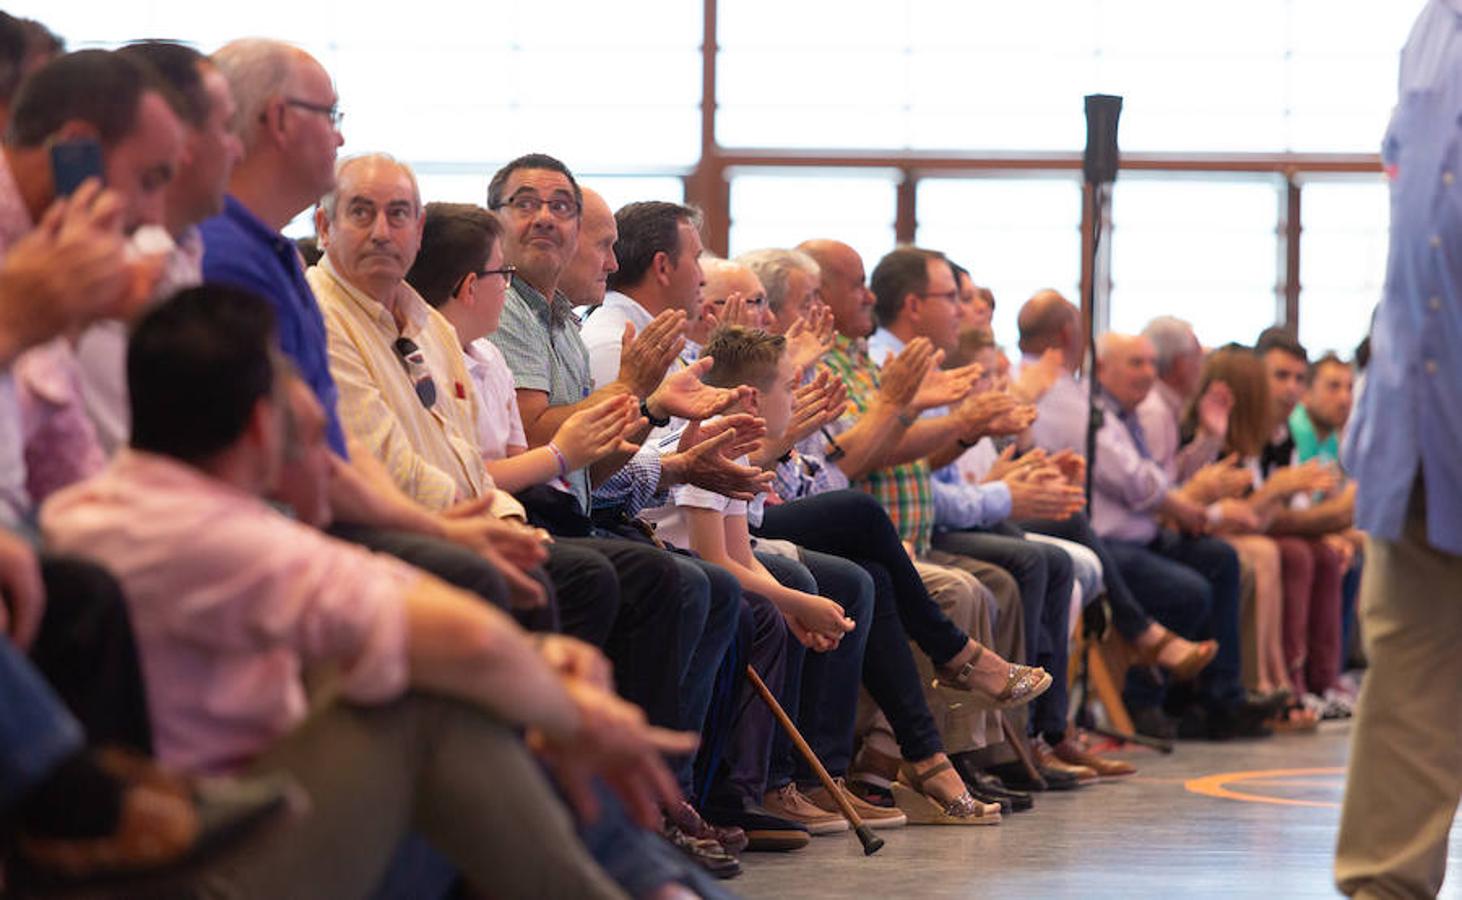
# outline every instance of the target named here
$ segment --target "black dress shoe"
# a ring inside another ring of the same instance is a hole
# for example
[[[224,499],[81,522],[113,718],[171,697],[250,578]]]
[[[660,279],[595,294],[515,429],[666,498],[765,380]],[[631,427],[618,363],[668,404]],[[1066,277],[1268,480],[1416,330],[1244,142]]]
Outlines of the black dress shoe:
[[[1272,714],[1267,712],[1267,706],[1247,704],[1215,709],[1208,712],[1208,736],[1210,740],[1246,739],[1272,737],[1273,731],[1265,722]]]
[[[957,771],[977,800],[987,803],[1000,803],[1002,810],[1002,815],[1029,810],[1033,807],[1033,799],[1029,793],[1010,789],[1001,779],[978,768],[966,757],[961,754],[956,754],[950,757]]]
[[[996,776],[1009,788],[1019,791],[1061,791],[1074,790],[1080,786],[1079,781],[1074,775],[1040,767],[1037,768],[1038,777],[1034,780],[1020,762],[1016,761],[988,767],[987,771]]]
[[[741,865],[737,858],[728,854],[718,842],[713,840],[693,838],[667,819],[661,833],[663,837],[698,865],[716,878],[729,879],[742,873]]]
[[[1178,738],[1178,723],[1160,708],[1155,706],[1133,708],[1129,710],[1135,731],[1139,734],[1161,740],[1170,741]]]
[[[973,786],[977,787],[986,794],[1009,801],[1013,811],[1020,812],[1032,809],[1034,805],[1033,798],[1029,792],[1012,789],[996,776],[983,772],[977,774]]]
[[[708,807],[704,814],[708,821],[721,828],[733,828],[743,833],[747,839],[746,850],[752,852],[779,852],[800,849],[808,845],[811,839],[810,833],[804,825],[777,816],[749,799],[745,799],[739,807]]]

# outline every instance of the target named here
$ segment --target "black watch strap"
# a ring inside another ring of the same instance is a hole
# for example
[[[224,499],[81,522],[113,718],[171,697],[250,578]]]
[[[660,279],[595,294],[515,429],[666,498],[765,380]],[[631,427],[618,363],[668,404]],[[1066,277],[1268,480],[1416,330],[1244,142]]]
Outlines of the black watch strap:
[[[665,427],[670,423],[671,419],[667,416],[662,418],[658,418],[652,415],[645,399],[641,399],[639,405],[639,411],[642,416],[647,419],[650,425],[654,427]]]

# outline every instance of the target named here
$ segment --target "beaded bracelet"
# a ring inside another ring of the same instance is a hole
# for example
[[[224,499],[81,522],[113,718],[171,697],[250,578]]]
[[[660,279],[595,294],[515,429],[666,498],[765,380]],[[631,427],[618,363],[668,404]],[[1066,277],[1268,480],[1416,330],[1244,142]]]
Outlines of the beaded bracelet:
[[[556,459],[558,468],[558,477],[565,478],[569,471],[568,461],[566,457],[554,442],[548,442],[547,447],[553,454]]]

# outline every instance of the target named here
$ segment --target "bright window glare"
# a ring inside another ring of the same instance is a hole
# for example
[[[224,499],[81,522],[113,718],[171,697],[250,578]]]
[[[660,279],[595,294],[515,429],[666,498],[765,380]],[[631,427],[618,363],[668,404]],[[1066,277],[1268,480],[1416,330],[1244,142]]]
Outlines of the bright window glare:
[[[1127,151],[1375,151],[1394,97],[1398,53],[1420,6],[1419,0],[1229,0],[1218,15],[1196,15],[1192,5],[1164,0],[1055,0],[1029,4],[936,0],[901,0],[839,7],[837,16],[810,0],[740,0],[718,6],[718,140],[727,146],[852,147],[873,149],[1020,150],[1078,149],[1083,141],[1082,95],[1099,91],[1125,96],[1120,142]]]
[[[895,172],[829,173],[825,170],[763,174],[734,174],[730,182],[730,256],[768,247],[792,247],[807,239],[832,238],[851,245],[862,257],[866,273],[870,273],[880,258],[894,247]]]
[[[917,204],[919,219],[916,242],[921,246],[942,251],[970,271],[976,283],[990,288],[997,298],[993,324],[997,341],[1013,351],[1018,335],[1016,319],[1019,308],[1037,289],[1054,288],[1079,304],[1081,187],[1074,177],[1053,178],[928,178],[919,182]]]
[[[1276,231],[1279,185],[1271,181],[1210,181],[1164,178],[1124,177],[1117,179],[1113,195],[1112,272],[1109,324],[1113,331],[1135,333],[1158,315],[1173,315],[1190,322],[1204,345],[1215,346],[1231,341],[1252,343],[1260,330],[1276,321],[1276,289],[1279,245]]]
[[[1368,330],[1373,309],[1380,299],[1385,273],[1389,220],[1389,201],[1386,183],[1378,178],[1362,180],[1309,182],[1303,187],[1301,211],[1302,224],[1300,257],[1301,293],[1300,337],[1313,357],[1331,349],[1347,359]]]

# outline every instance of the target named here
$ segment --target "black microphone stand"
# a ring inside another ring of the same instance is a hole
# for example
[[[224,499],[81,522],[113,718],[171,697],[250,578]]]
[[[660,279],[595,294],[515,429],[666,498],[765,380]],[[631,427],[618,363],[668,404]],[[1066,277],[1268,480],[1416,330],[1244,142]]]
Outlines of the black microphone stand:
[[[1087,248],[1085,271],[1089,272],[1084,299],[1086,318],[1088,365],[1086,376],[1088,399],[1088,415],[1086,431],[1086,492],[1088,517],[1092,515],[1098,434],[1104,422],[1096,388],[1096,310],[1099,252],[1110,203],[1111,188],[1118,171],[1117,128],[1122,98],[1108,95],[1089,95],[1084,99],[1087,122],[1087,144],[1083,160],[1084,179],[1089,206],[1087,213],[1092,230],[1092,238]],[[1083,614],[1083,651],[1080,663],[1080,684],[1076,720],[1078,726],[1109,739],[1150,747],[1166,754],[1173,753],[1173,742],[1098,726],[1090,707],[1089,656],[1100,649],[1092,645],[1106,633],[1109,618],[1103,603],[1094,603]]]

